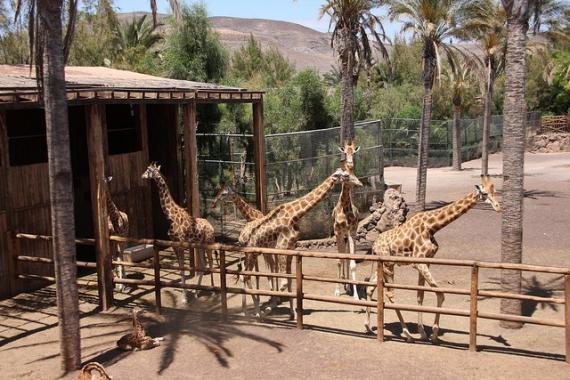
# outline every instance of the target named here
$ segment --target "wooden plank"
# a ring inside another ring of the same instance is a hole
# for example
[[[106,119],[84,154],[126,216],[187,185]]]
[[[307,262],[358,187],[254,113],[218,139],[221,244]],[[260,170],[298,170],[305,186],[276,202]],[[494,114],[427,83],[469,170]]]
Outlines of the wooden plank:
[[[296,301],[297,325],[296,323],[298,329],[303,329],[303,311],[304,313],[303,304],[303,272],[302,257],[297,255],[296,260]]]
[[[570,275],[566,275],[565,278],[565,347],[566,363],[570,364]]]
[[[188,201],[188,205],[187,206],[193,216],[200,217],[199,200],[197,156],[197,147],[196,132],[197,128],[196,113],[196,104],[192,102],[193,103],[188,103],[183,106],[184,132],[185,144],[186,174],[186,193]]]
[[[469,350],[475,352],[477,349],[477,324],[478,302],[478,281],[479,277],[478,275],[479,271],[477,266],[473,266],[471,273],[471,283],[470,306],[469,345]]]
[[[381,261],[377,263],[377,326],[377,339],[381,342],[385,341],[384,340],[384,279],[383,275],[384,271],[384,265]]]
[[[89,161],[89,169],[95,242],[98,284],[99,304],[103,311],[107,310],[113,305],[113,292],[112,257],[110,253],[109,242],[109,238],[108,219],[106,203],[106,194],[102,182],[105,177],[105,169],[104,138],[102,133],[105,114],[105,106],[101,105],[93,105],[86,108],[88,122],[87,125],[87,141]]]
[[[263,102],[257,102],[252,104],[253,110],[253,128],[255,175],[255,181],[256,203],[258,209],[265,214],[267,210],[266,176],[265,161],[265,141],[263,119]]]

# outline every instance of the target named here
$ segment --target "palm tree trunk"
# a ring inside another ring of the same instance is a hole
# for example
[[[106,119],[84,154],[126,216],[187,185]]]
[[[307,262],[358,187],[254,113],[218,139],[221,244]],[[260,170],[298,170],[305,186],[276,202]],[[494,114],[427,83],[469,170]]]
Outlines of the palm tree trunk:
[[[461,104],[454,104],[453,111],[452,141],[452,170],[461,170],[462,159],[461,154],[460,128],[461,122]]]
[[[346,29],[340,32],[340,39],[342,39],[339,50],[340,53],[341,67],[341,137],[340,146],[344,146],[345,142],[350,144],[354,139],[353,101],[353,84],[354,86],[353,69],[354,63],[352,59],[352,52],[349,32]]]
[[[81,368],[81,356],[76,258],[72,175],[70,157],[69,135],[62,38],[62,23],[61,16],[63,0],[45,0],[37,2],[41,25],[42,36],[45,40],[43,60],[43,91],[46,121],[49,175],[49,186],[51,205],[51,219],[57,298],[59,333],[62,369],[66,372]]]
[[[524,168],[525,127],[527,122],[526,117],[525,85],[526,79],[526,33],[528,29],[528,21],[525,15],[527,0],[513,1],[502,1],[506,9],[508,3],[512,8],[506,11],[508,15],[507,30],[506,75],[504,108],[503,143],[503,199],[501,257],[502,262],[513,263],[522,263],[523,223]],[[502,270],[501,287],[504,292],[515,293],[521,293],[521,273],[517,271]],[[501,313],[521,315],[521,300],[501,299]],[[510,328],[519,328],[523,326],[519,323],[511,322],[501,322],[502,326]]]
[[[487,63],[488,67],[487,84],[485,91],[484,118],[483,130],[482,139],[482,154],[481,175],[488,175],[488,162],[490,139],[490,132],[492,116],[492,101],[494,81],[492,77],[491,68],[490,62]]]
[[[428,155],[432,107],[432,91],[436,65],[435,56],[435,52],[432,52],[433,48],[428,47],[424,53],[424,69],[423,73],[424,87],[424,92],[422,106],[421,122],[418,146],[418,162],[416,188],[416,210],[425,210],[427,178]]]

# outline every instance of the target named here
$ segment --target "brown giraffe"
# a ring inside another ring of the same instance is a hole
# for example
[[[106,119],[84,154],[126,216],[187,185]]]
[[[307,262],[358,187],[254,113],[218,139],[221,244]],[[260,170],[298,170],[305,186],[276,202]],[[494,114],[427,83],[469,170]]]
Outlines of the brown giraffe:
[[[165,339],[162,337],[152,338],[147,336],[143,326],[138,317],[145,311],[137,306],[132,311],[132,333],[126,334],[117,341],[117,346],[121,349],[127,351],[134,351],[151,349],[160,345],[160,341]]]
[[[160,172],[160,166],[155,163],[151,163],[143,174],[141,178],[150,179],[154,179],[158,189],[160,202],[163,211],[170,223],[168,234],[171,240],[185,242],[205,244],[210,244],[214,242],[214,228],[206,219],[193,217],[183,208],[178,205],[171,196],[168,186],[163,176]],[[179,263],[182,284],[185,285],[184,266],[184,248],[175,248],[175,252]],[[200,273],[198,283],[200,286],[204,272],[205,254],[204,250],[200,249]],[[212,256],[210,250],[207,250],[209,264],[211,270],[212,264]],[[186,302],[187,289],[183,293],[182,303]],[[211,284],[214,285],[213,272],[210,271]]]
[[[342,169],[337,169],[333,174],[312,191],[298,199],[278,206],[262,218],[247,223],[240,233],[239,240],[240,245],[245,246],[287,249],[293,249],[299,238],[300,233],[298,224],[301,218],[321,201],[331,191],[335,184],[340,183],[350,182],[358,186],[362,186],[361,182],[353,175]],[[286,273],[291,273],[292,256],[278,256],[277,265],[279,272]],[[256,255],[246,255],[245,270],[252,270],[256,259]],[[252,295],[257,317],[262,317],[259,307],[259,296]],[[295,318],[293,300],[290,298],[290,318]],[[282,285],[281,289],[286,288],[291,292],[291,279],[287,279],[286,284]],[[252,289],[250,276],[246,276],[245,281],[248,287]]]
[[[100,363],[96,362],[91,362],[84,365],[81,369],[78,378],[80,380],[111,380],[112,378],[106,371],[104,367]]]
[[[381,256],[407,256],[423,258],[429,258],[434,257],[439,247],[435,239],[434,234],[464,214],[479,202],[489,203],[495,211],[500,212],[501,208],[496,198],[495,188],[491,181],[489,176],[481,176],[481,185],[476,185],[475,190],[461,199],[439,208],[432,210],[417,213],[403,224],[379,235],[373,246],[373,254]],[[418,285],[423,287],[426,281],[431,288],[439,286],[431,275],[428,264],[411,264],[418,272]],[[384,283],[393,283],[394,273],[394,263],[385,262],[384,267]],[[410,341],[414,341],[406,326],[400,311],[396,310],[397,315],[403,330],[403,335]],[[431,340],[437,342],[439,328],[439,313],[436,313]],[[418,315],[418,329],[423,339],[427,339],[422,320],[421,311]],[[370,307],[366,311],[365,327],[370,333]],[[423,303],[424,290],[417,290],[417,301],[420,307]],[[388,288],[386,294],[390,302],[394,304],[394,293],[392,288]],[[442,306],[444,299],[443,293],[436,293],[438,308]],[[367,292],[367,297],[370,302],[375,287],[370,287]],[[376,271],[372,267],[371,282],[376,282]]]
[[[261,211],[251,205],[241,197],[229,186],[222,182],[218,191],[215,196],[214,200],[211,205],[211,208],[215,208],[217,204],[221,199],[225,198],[229,198],[236,206],[247,222],[249,222],[263,217],[264,215]]]
[[[119,210],[115,203],[113,201],[109,188],[109,183],[113,178],[111,175],[103,180],[106,197],[108,220],[109,235],[116,235],[126,237],[129,235],[129,222],[128,215],[124,212]],[[127,244],[126,242],[121,242],[111,241],[110,243],[113,260],[123,261],[123,254]],[[117,278],[122,279],[124,276],[124,269],[122,265],[119,265],[114,267],[115,274]],[[117,284],[116,287],[120,292],[124,288],[124,284]]]
[[[352,191],[352,183],[343,182],[340,195],[332,214],[334,220],[333,227],[337,248],[337,252],[355,254],[355,247],[354,243],[358,226],[358,219],[359,213],[357,207],[353,204],[351,195]],[[359,151],[360,147],[357,147],[352,143],[345,143],[345,147],[339,147],[339,150],[344,154],[345,158],[342,163],[341,167],[349,173],[354,175],[354,155]],[[338,259],[338,278],[343,279],[348,278],[348,260]],[[350,259],[350,273],[352,280],[356,280],[356,262]],[[339,296],[341,293],[341,284],[337,283],[335,295]],[[356,285],[353,285],[353,297],[358,300],[358,295],[356,289]]]

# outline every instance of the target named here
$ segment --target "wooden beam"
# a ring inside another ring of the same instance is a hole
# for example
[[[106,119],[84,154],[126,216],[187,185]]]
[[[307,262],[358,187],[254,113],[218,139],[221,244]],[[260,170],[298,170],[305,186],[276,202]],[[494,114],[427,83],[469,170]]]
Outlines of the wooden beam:
[[[196,132],[197,128],[196,113],[196,105],[193,101],[192,103],[183,104],[184,136],[185,157],[186,161],[186,185],[187,207],[192,215],[195,217],[200,217],[199,198],[198,175],[197,154],[198,156],[197,147]]]
[[[263,102],[257,102],[252,104],[253,110],[254,159],[255,163],[255,179],[256,201],[257,207],[261,212],[265,214],[267,210],[266,176],[265,165],[265,144],[263,120]]]
[[[89,161],[89,169],[94,231],[98,281],[99,304],[102,310],[107,310],[113,305],[113,289],[112,258],[109,247],[109,237],[108,220],[106,202],[106,193],[104,190],[102,182],[105,177],[105,165],[106,159],[104,148],[104,143],[103,128],[105,116],[105,106],[101,105],[86,106],[87,124],[87,141]]]
[[[570,275],[565,275],[565,282],[564,280],[565,286],[565,353],[566,363],[570,364]]]

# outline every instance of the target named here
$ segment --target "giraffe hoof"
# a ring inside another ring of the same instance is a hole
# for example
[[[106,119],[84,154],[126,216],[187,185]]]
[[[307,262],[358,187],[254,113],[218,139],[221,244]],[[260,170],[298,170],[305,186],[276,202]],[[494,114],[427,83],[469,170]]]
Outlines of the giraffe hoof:
[[[433,328],[433,332],[431,336],[431,339],[432,343],[437,344],[439,340],[438,338],[439,332],[439,328],[438,326],[434,326]]]
[[[402,331],[402,335],[407,339],[405,340],[409,343],[413,343],[415,340],[406,328]]]
[[[339,289],[337,288],[334,293],[334,295],[338,297],[339,296],[341,296],[341,293]]]
[[[424,327],[421,325],[419,325],[418,328],[421,338],[421,339],[426,340],[428,340],[429,339],[427,333],[425,331]]]

